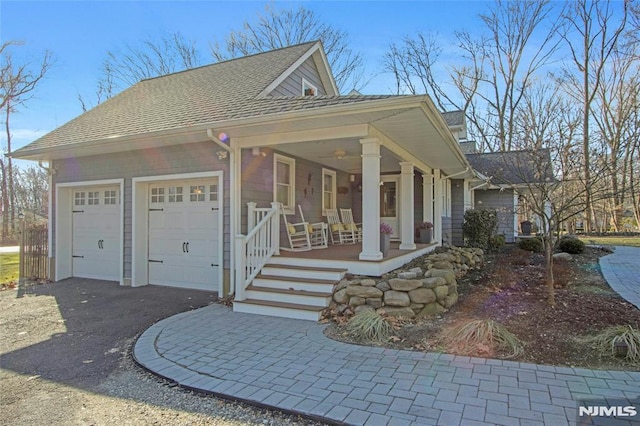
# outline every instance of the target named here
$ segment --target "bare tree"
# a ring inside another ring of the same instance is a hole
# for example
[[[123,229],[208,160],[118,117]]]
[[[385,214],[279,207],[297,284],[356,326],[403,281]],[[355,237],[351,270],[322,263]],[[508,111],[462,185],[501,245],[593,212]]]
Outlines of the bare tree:
[[[434,75],[434,66],[441,52],[434,38],[420,34],[413,38],[406,37],[400,46],[392,44],[384,59],[385,69],[395,74],[397,91],[406,90],[412,93],[422,90],[432,95],[441,108],[453,107],[465,111],[472,128],[472,132],[486,149],[506,151],[514,148],[518,137],[513,126],[525,93],[534,82],[536,74],[548,63],[560,44],[555,32],[559,23],[552,14],[553,9],[549,1],[497,1],[487,13],[479,16],[485,33],[476,37],[465,31],[456,32],[460,52],[465,64],[448,67],[449,78],[456,90],[455,95],[447,94],[442,88],[442,84]],[[531,42],[536,35],[535,46]]]
[[[592,110],[592,105],[601,83],[609,58],[618,46],[619,39],[624,34],[628,12],[628,1],[614,3],[622,5],[622,18],[616,21],[615,10],[610,1],[590,0],[575,0],[565,13],[564,18],[572,30],[562,35],[570,51],[574,68],[565,70],[564,79],[570,83],[568,93],[583,105],[582,134],[582,151],[584,167],[584,179],[587,186],[585,195],[586,199],[586,231],[591,230],[594,226],[593,187],[592,183],[590,133]]]
[[[127,44],[123,48],[107,51],[102,67],[102,75],[98,82],[95,95],[97,104],[113,96],[122,90],[144,79],[160,76],[195,67],[201,64],[200,56],[194,41],[185,39],[179,32],[164,34],[156,39],[149,38],[134,44]],[[83,97],[79,94],[78,99],[84,112],[89,106]]]
[[[12,141],[10,127],[11,114],[19,107],[24,105],[33,95],[38,84],[45,76],[52,65],[51,52],[46,52],[41,60],[36,64],[28,62],[19,64],[14,61],[10,49],[23,45],[15,41],[7,41],[0,46],[0,111],[4,117],[4,121],[6,137],[6,152],[11,155]],[[9,224],[14,229],[15,217],[15,210],[14,174],[12,160],[9,155],[6,163],[0,157],[0,170],[2,174],[2,209],[3,213],[2,224],[2,237],[7,238],[9,231]]]
[[[268,5],[263,14],[258,14],[257,20],[253,22],[245,21],[241,30],[231,32],[222,43],[216,42],[211,44],[211,53],[216,60],[220,61],[262,52],[315,40],[321,40],[338,86],[341,91],[347,91],[353,89],[359,89],[363,83],[363,71],[364,65],[362,56],[351,49],[348,44],[348,33],[323,22],[315,12],[302,6],[297,9],[277,9],[272,6]]]

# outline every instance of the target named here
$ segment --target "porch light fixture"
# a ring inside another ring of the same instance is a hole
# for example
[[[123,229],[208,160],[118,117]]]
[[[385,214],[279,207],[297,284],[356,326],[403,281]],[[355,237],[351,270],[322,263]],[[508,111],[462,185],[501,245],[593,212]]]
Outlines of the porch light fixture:
[[[261,151],[259,147],[253,147],[252,150],[252,155],[256,157],[259,156],[266,157],[266,153]]]
[[[335,159],[342,160],[345,156],[346,155],[346,151],[341,149],[339,149],[334,152]]]
[[[216,154],[218,158],[218,160],[222,160],[227,158],[228,152],[229,151],[220,150],[222,151],[217,151]]]

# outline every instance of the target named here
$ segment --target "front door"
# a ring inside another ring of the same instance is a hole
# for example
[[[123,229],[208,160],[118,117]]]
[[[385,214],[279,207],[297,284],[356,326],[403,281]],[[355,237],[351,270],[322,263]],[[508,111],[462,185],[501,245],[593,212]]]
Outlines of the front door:
[[[382,183],[380,187],[380,222],[388,224],[392,228],[393,232],[391,235],[392,239],[400,239],[400,217],[398,197],[399,193],[400,176],[382,176],[381,179]]]

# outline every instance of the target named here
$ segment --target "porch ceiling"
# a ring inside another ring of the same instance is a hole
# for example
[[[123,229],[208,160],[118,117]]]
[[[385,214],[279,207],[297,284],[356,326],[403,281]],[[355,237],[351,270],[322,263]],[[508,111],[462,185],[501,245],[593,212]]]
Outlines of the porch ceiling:
[[[381,173],[400,172],[399,162],[416,160],[432,169],[440,169],[447,175],[460,173],[466,169],[468,164],[457,143],[440,117],[433,117],[423,103],[411,105],[380,110],[354,111],[343,111],[339,114],[327,114],[291,119],[286,121],[262,123],[251,126],[227,130],[230,136],[242,141],[240,145],[246,148],[253,146],[269,146],[285,153],[307,159],[331,168],[351,173],[358,173],[362,170],[360,138],[373,137],[381,138]],[[341,134],[341,129],[350,129],[363,124],[364,133],[356,136]],[[324,131],[321,138],[309,138],[305,132]],[[345,150],[345,156],[341,159],[336,158],[336,150]]]

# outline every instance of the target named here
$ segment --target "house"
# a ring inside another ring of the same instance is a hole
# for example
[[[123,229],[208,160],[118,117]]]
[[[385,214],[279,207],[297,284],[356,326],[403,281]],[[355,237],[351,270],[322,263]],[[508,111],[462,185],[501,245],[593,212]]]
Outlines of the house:
[[[484,182],[480,182],[472,188],[473,208],[491,208],[496,209],[498,220],[498,234],[504,235],[506,242],[511,243],[515,241],[518,236],[523,234],[521,227],[522,222],[528,221],[537,225],[537,229],[542,229],[541,220],[527,203],[528,196],[536,193],[547,182],[555,182],[549,150],[545,149],[487,153],[473,153],[473,143],[463,148],[469,161],[474,169],[480,174],[486,177]]]
[[[379,276],[431,250],[451,234],[451,179],[471,179],[475,176],[454,135],[463,132],[459,114],[450,117],[451,126],[427,96],[397,96],[339,95],[321,43],[311,42],[144,80],[13,153],[15,158],[50,162],[50,261],[53,280],[81,277],[118,281],[123,286],[161,285],[216,291],[220,296],[235,294],[234,310],[316,319],[331,287],[314,285],[336,282],[346,272]],[[362,243],[297,253],[286,252],[280,210],[274,202],[282,203],[288,222],[299,222],[301,210],[307,222],[326,222],[326,208],[351,208],[356,222],[362,224]],[[415,225],[423,221],[433,222],[435,246],[414,243]],[[380,222],[391,224],[395,245],[385,258],[380,249]]]

